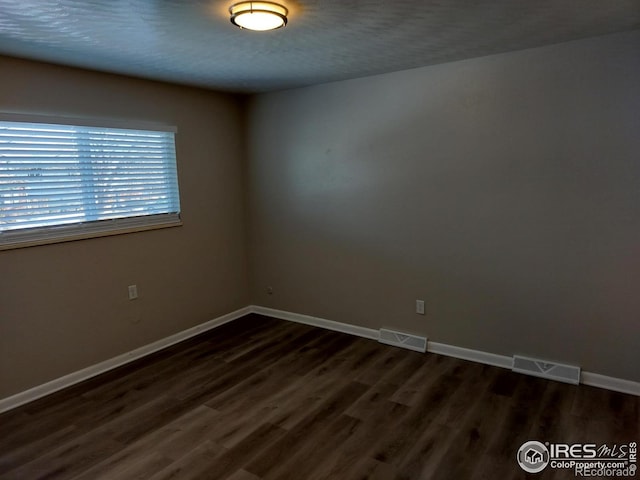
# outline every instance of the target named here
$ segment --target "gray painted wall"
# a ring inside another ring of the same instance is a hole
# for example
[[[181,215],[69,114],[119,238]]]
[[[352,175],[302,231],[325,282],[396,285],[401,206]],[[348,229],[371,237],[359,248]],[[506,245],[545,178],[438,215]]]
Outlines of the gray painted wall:
[[[585,370],[640,381],[638,345],[640,328],[640,32],[636,31],[332,84],[257,96],[250,104],[248,186],[250,222],[250,274],[252,303],[373,328],[388,326],[428,335],[431,340],[505,355],[522,354],[581,365]],[[426,316],[414,314],[414,299],[426,299]],[[275,294],[267,296],[266,287],[272,286]]]
[[[519,353],[579,364],[586,370],[639,381],[637,346],[640,332],[640,165],[640,31],[403,72],[254,97],[245,111],[242,101],[228,95],[0,57],[0,111],[145,120],[177,125],[179,167],[184,227],[0,252],[0,399],[115,356],[252,303],[374,328],[389,326],[425,334],[436,341],[508,355]],[[413,314],[416,298],[426,299],[427,316]],[[128,302],[126,285],[139,285],[140,299]],[[246,250],[247,212],[251,237]]]
[[[176,140],[183,222],[181,227],[0,252],[0,399],[134,349],[242,307],[248,304],[243,181],[243,108],[235,97],[211,92],[0,57],[0,110],[29,113],[115,118],[165,123],[179,127]],[[127,301],[128,284],[138,284],[140,299]]]

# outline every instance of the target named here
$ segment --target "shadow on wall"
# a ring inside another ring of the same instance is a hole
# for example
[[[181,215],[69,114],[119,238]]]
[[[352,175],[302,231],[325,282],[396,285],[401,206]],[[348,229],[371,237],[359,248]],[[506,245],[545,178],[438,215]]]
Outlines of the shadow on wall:
[[[629,129],[610,125],[625,119],[592,95],[593,86],[581,82],[590,64],[561,66],[563,59],[558,57],[540,71],[529,67],[548,55],[536,51],[469,61],[265,96],[256,103],[258,133],[253,142],[261,147],[253,171],[259,220],[254,223],[254,242],[265,242],[255,256],[257,285],[277,277],[282,284],[279,308],[303,306],[301,312],[373,327],[392,324],[428,334],[436,340],[504,354],[527,353],[575,363],[589,363],[607,339],[609,364],[628,364],[632,355],[627,345],[640,305],[629,285],[638,285],[638,178]],[[427,297],[428,317],[416,317],[412,311],[414,298]],[[266,125],[259,118],[277,107],[280,121]],[[592,121],[596,117],[609,125],[603,131]],[[592,75],[597,86],[605,70]]]

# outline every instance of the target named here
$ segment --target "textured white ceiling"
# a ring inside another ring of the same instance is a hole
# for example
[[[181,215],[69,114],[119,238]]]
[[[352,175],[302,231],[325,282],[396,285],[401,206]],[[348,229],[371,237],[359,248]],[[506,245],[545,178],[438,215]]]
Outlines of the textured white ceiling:
[[[204,87],[242,92],[259,92],[327,82],[493,54],[615,32],[640,28],[640,0],[281,0],[290,9],[289,24],[285,29],[262,33],[243,31],[230,24],[227,10],[233,0],[0,0],[0,53],[62,64]]]

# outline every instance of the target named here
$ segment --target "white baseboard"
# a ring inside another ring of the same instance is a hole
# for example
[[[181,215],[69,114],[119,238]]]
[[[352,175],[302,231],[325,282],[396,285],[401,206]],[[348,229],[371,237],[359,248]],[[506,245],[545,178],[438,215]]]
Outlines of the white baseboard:
[[[374,340],[378,340],[380,331],[372,329],[334,321],[312,316],[305,315],[259,306],[251,306],[251,312],[280,319],[327,329],[370,339]]]
[[[7,411],[88,379],[170,346],[244,316],[251,312],[251,307],[245,307],[182,331],[152,343],[75,372],[30,389],[0,400],[0,413]]]
[[[347,324],[312,316],[298,314],[280,310],[258,306],[250,306],[251,312],[271,317],[305,324],[375,340],[379,340],[379,330]],[[503,368],[511,369],[513,365],[513,358],[505,356],[446,344],[428,341],[427,352],[438,354]],[[628,394],[640,396],[640,383],[585,371],[581,373],[581,384],[597,387]]]
[[[380,331],[373,329],[334,321],[270,308],[252,305],[237,310],[126,353],[83,369],[14,395],[0,400],[0,413],[7,411],[88,379],[207,331],[252,313],[323,328],[378,341]],[[512,358],[506,356],[429,341],[427,347],[427,352],[448,356],[494,366],[512,369]],[[640,396],[640,383],[590,372],[584,371],[580,375],[582,384],[633,395]]]
[[[503,355],[499,355],[481,351],[434,342],[429,341],[427,351],[431,353],[439,354],[456,358],[494,366],[508,369],[512,368],[513,361],[512,357],[508,357]]]
[[[581,378],[580,382],[585,385],[597,387],[628,394],[640,396],[640,383],[623,379],[612,377],[590,372],[583,371],[581,374]]]

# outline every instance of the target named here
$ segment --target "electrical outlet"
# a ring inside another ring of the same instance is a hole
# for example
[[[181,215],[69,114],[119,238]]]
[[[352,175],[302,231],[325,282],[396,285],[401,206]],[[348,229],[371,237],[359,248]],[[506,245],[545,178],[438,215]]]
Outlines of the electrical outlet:
[[[425,313],[425,304],[424,300],[416,300],[416,314],[419,314],[424,315]]]
[[[269,295],[273,295],[274,292],[272,287],[270,286],[269,285],[266,289],[267,294]]]
[[[128,288],[128,296],[129,300],[133,300],[138,298],[138,296],[137,285],[129,285]]]

